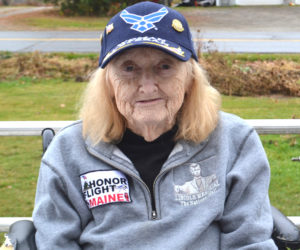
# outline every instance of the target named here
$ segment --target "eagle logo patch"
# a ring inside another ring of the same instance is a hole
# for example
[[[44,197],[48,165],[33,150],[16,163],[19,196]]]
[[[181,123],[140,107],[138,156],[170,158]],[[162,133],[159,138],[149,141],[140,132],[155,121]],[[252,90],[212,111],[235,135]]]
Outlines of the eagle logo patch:
[[[151,13],[147,15],[143,16],[138,15],[127,12],[129,11],[123,10],[120,15],[120,16],[124,21],[125,22],[132,25],[130,28],[137,31],[141,33],[143,33],[153,28],[157,29],[157,27],[153,24],[158,22],[162,21],[161,20],[168,12],[167,8],[163,7],[156,12]]]

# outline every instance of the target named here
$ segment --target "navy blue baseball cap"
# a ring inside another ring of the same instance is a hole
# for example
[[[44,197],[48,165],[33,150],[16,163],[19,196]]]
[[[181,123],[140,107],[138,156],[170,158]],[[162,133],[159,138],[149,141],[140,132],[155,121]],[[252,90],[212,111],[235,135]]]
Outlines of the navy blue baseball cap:
[[[187,22],[183,16],[183,15],[169,7],[159,4],[146,1],[148,2],[141,2],[128,7],[117,14],[109,21],[101,37],[101,49],[99,61],[99,65],[102,69],[107,65],[109,61],[121,52],[127,49],[135,47],[151,47],[159,49],[173,56],[182,61],[187,61],[192,57],[196,60],[198,60],[194,47],[190,31]]]

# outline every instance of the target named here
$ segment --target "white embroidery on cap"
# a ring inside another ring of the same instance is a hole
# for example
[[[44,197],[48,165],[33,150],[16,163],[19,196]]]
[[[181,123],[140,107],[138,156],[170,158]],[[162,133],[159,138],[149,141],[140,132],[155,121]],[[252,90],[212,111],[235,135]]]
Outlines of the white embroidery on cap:
[[[176,47],[173,47],[169,44],[168,44],[166,40],[160,38],[152,37],[144,36],[146,37],[137,37],[126,40],[116,46],[112,51],[108,52],[103,61],[104,62],[110,58],[113,55],[120,50],[126,47],[132,46],[137,44],[137,43],[141,44],[150,45],[154,45],[158,47],[161,47],[174,53],[184,58],[185,57],[185,53],[179,45],[176,49]]]
[[[163,7],[156,12],[151,13],[147,15],[143,16],[138,15],[127,12],[129,11],[123,10],[120,15],[120,16],[124,21],[125,22],[132,25],[130,28],[137,31],[141,33],[143,33],[153,28],[157,29],[157,27],[153,24],[158,22],[162,21],[161,20],[168,12],[167,8]]]

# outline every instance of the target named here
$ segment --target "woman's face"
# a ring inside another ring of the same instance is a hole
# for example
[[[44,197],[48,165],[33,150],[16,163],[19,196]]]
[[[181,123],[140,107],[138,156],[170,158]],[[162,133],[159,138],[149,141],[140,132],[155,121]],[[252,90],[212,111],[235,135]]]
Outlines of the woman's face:
[[[108,77],[112,96],[115,100],[119,112],[124,116],[127,121],[127,126],[133,129],[139,125],[153,126],[162,125],[174,125],[176,119],[176,115],[183,103],[185,94],[189,86],[190,78],[188,71],[187,63],[182,62],[171,56],[159,50],[151,48],[133,48],[126,51],[111,61],[108,65]]]

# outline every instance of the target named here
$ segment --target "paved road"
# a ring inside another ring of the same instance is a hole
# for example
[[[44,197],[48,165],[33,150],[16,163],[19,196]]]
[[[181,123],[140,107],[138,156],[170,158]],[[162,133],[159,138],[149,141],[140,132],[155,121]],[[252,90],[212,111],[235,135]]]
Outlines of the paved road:
[[[43,6],[38,7],[34,6],[12,6],[10,7],[0,8],[0,18],[12,16],[22,14],[24,14],[36,12],[40,12],[53,9],[53,7]]]
[[[300,53],[300,7],[277,6],[273,7],[260,6],[258,7],[215,8],[198,8],[190,9],[183,14],[193,20],[192,27],[201,27],[201,34],[193,31],[196,44],[202,43],[203,47],[207,49],[207,47],[223,52],[239,52],[276,53]],[[5,27],[0,27],[0,50],[16,52],[35,51],[35,50],[47,52],[99,52],[100,48],[99,37],[101,32],[91,31],[5,31]],[[20,11],[19,9],[11,9],[10,14]],[[29,11],[30,8],[26,8],[22,11]],[[31,11],[37,11],[41,9],[37,8]],[[0,18],[5,14],[0,12]]]
[[[204,32],[202,37],[205,43],[204,46],[207,44],[209,45],[208,41],[210,40],[214,42],[211,45],[212,49],[215,47],[218,51],[222,52],[259,53],[300,53],[300,32],[252,32],[248,31],[244,32]]]
[[[216,31],[206,31],[199,34],[193,32],[196,45],[200,42],[206,51],[207,48],[216,49],[221,52],[238,52],[243,53],[247,52],[268,53],[300,53],[300,32],[248,32]],[[62,31],[4,31],[0,33],[0,50],[4,51],[19,52],[37,51],[48,52],[99,52],[100,46],[99,40],[100,32],[92,32],[74,31],[70,32]]]

